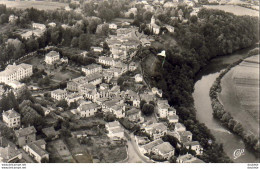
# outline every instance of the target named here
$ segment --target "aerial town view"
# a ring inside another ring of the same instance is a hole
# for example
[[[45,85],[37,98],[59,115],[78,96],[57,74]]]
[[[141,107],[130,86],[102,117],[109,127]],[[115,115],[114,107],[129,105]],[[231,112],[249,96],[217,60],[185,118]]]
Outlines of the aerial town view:
[[[11,0],[0,0],[0,163],[260,163],[259,113],[259,0]]]

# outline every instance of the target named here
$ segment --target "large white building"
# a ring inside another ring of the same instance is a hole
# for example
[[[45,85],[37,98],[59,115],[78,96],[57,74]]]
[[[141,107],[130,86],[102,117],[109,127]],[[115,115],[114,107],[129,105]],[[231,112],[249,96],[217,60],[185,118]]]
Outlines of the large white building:
[[[45,62],[48,64],[52,64],[60,59],[60,54],[58,52],[54,51],[50,51],[47,55],[46,53],[45,60]]]
[[[102,71],[102,66],[100,65],[95,64],[92,64],[88,65],[84,67],[82,67],[82,71],[86,74],[84,75],[89,75],[95,73],[101,73]]]
[[[67,95],[67,92],[64,90],[58,89],[51,92],[51,97],[59,101],[62,100],[66,99]]]
[[[6,125],[10,128],[13,128],[20,127],[20,121],[21,115],[14,110],[7,110],[9,111],[4,111],[3,114],[3,122],[7,124]]]
[[[5,83],[7,84],[8,82],[17,81],[21,80],[27,77],[29,77],[33,74],[33,70],[32,65],[27,64],[23,63],[19,65],[8,65],[4,71],[0,72],[0,83]]]
[[[88,104],[80,105],[77,109],[79,112],[81,117],[87,117],[94,116],[98,109],[98,105],[95,103],[92,103]]]

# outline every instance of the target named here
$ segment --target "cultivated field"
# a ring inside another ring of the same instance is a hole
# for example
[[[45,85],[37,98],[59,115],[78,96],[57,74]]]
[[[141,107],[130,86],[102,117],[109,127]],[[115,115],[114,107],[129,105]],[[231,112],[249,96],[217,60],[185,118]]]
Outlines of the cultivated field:
[[[63,8],[69,4],[56,2],[51,2],[35,1],[19,1],[21,2],[17,1],[0,1],[0,4],[5,4],[7,7],[21,9],[32,8],[30,7],[36,8],[40,10],[55,10],[59,8]]]
[[[259,54],[258,56],[254,56],[244,61],[239,65],[230,70],[223,78],[221,82],[222,91],[219,96],[220,101],[222,102],[226,110],[231,113],[235,120],[238,120],[248,132],[259,136],[259,76]]]
[[[232,13],[236,15],[247,15],[259,17],[259,11],[254,10],[246,8],[240,6],[232,5],[203,5],[203,7],[211,9],[216,9],[223,10],[223,11]]]

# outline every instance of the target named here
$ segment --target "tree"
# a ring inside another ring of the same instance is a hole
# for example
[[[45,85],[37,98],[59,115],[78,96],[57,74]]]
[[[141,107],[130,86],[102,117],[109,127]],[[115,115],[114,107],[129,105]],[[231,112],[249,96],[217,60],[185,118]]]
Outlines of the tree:
[[[79,41],[77,37],[73,37],[72,41],[71,42],[71,46],[74,47],[78,47]]]
[[[144,105],[145,103],[146,105],[146,101],[145,100],[141,100],[140,105],[140,109],[142,109]]]
[[[147,116],[151,115],[152,113],[153,115],[154,110],[154,106],[150,104],[147,104],[147,103],[143,105],[142,109],[142,113]]]
[[[80,34],[79,41],[79,48],[82,50],[89,50],[91,46],[91,39],[89,35],[87,34],[82,34],[81,36]]]
[[[64,109],[68,108],[68,104],[66,100],[62,100],[58,102],[57,107],[62,107]]]

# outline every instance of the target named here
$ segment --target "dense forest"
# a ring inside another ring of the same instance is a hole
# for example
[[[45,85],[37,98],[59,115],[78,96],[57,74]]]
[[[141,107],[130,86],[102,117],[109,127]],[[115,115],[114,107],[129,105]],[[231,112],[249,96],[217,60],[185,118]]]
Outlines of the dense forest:
[[[194,106],[192,95],[194,88],[194,79],[197,72],[213,58],[221,55],[228,54],[240,49],[252,46],[254,44],[258,41],[258,22],[257,18],[246,16],[236,16],[232,14],[217,10],[212,10],[202,9],[198,14],[198,18],[191,17],[187,24],[178,23],[176,27],[176,31],[172,38],[173,38],[177,41],[177,45],[173,48],[143,48],[141,52],[141,57],[147,57],[147,55],[155,55],[156,51],[166,50],[166,56],[164,64],[161,64],[164,58],[160,58],[160,65],[159,63],[153,76],[147,77],[151,84],[163,90],[164,97],[168,99],[170,104],[177,109],[177,113],[187,129],[192,132],[195,140],[199,141],[204,148],[204,153],[200,158],[206,162],[230,162],[229,158],[224,154],[222,145],[214,143],[215,138],[204,124],[199,123],[196,119],[196,113]],[[209,140],[213,140],[213,144],[209,144]]]

